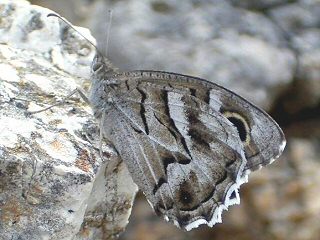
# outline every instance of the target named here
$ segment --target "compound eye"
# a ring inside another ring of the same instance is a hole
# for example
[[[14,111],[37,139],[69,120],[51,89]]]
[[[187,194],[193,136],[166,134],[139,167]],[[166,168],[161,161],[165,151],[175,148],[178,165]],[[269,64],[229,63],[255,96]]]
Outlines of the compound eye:
[[[101,67],[102,69],[102,64],[98,62],[96,64],[95,62],[92,66],[92,70],[95,72],[99,70]]]

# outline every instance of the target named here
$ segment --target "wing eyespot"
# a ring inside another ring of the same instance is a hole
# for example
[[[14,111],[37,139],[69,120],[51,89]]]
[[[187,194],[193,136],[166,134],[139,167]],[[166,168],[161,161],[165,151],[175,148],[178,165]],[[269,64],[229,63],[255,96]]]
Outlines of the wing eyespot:
[[[241,115],[239,113],[227,111],[225,112],[223,112],[223,114],[228,120],[230,122],[235,126],[238,132],[240,138],[243,143],[245,143],[245,145],[248,145],[250,142],[250,129],[249,124],[245,118]]]
[[[180,193],[180,197],[179,195],[180,202],[184,204],[185,205],[191,204],[193,202],[193,198],[190,192],[186,190],[181,190]]]
[[[179,189],[177,193],[178,195],[179,202],[181,206],[180,207],[181,210],[189,210],[195,207],[195,200],[193,196],[192,189],[190,183],[186,181],[184,181],[179,187]]]
[[[247,133],[245,125],[243,121],[238,118],[234,117],[228,117],[227,119],[237,128],[240,138],[242,142],[246,141],[247,135]]]

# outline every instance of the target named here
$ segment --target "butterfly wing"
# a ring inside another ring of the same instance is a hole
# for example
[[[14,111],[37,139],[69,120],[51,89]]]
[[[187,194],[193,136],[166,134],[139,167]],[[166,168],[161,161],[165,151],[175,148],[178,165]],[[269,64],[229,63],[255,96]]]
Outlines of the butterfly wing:
[[[188,89],[190,95],[206,104],[218,115],[222,115],[237,128],[244,150],[247,161],[246,169],[246,173],[259,169],[263,166],[267,165],[271,163],[280,156],[283,151],[286,144],[285,136],[276,122],[265,112],[233,92],[218,85],[203,79],[172,73],[168,73],[153,71],[136,71],[128,73],[132,82],[140,82],[140,84],[146,84],[151,87],[158,88],[169,83],[172,89]]]
[[[274,121],[266,113],[230,91],[222,87],[204,80],[182,75],[161,72],[143,71],[137,71],[117,75],[108,81],[119,83],[112,93],[113,102],[108,108],[104,108],[102,127],[104,136],[113,142],[115,147],[127,165],[133,179],[146,196],[157,214],[161,215],[178,226],[189,230],[201,224],[213,225],[217,222],[221,222],[221,212],[231,204],[239,203],[238,188],[246,179],[247,173],[269,163],[283,152],[285,141],[282,131]]]

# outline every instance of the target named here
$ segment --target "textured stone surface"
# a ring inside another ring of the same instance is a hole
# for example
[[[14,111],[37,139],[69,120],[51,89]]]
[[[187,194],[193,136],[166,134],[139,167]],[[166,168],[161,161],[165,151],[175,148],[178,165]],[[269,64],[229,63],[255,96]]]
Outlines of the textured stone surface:
[[[31,5],[24,1],[0,1],[0,8],[0,175],[0,239],[106,239],[119,234],[127,224],[131,209],[133,198],[137,189],[128,173],[124,164],[120,162],[113,150],[107,146],[103,147],[103,159],[99,154],[99,135],[97,126],[91,115],[91,109],[76,95],[60,106],[47,111],[32,115],[26,115],[26,111],[34,111],[56,103],[73,90],[78,85],[85,87],[87,78],[81,78],[76,76],[89,77],[90,64],[94,53],[93,47],[75,33],[69,32],[55,19],[50,19],[46,17],[50,10]],[[86,36],[90,37],[88,31],[84,31]]]
[[[299,61],[296,78],[297,84],[301,90],[297,91],[301,98],[294,108],[293,110],[296,111],[306,107],[312,107],[316,106],[320,99],[320,40],[320,30],[319,26],[320,18],[320,5],[319,1],[305,1],[301,0],[293,3],[280,6],[271,10],[270,14],[282,29],[285,29],[290,40],[291,47],[296,53]]]
[[[306,0],[284,1],[278,0],[238,1],[234,0],[222,1],[175,1],[140,1],[126,0],[118,1],[54,0],[32,0],[37,4],[47,6],[59,12],[73,23],[90,28],[98,39],[105,45],[108,16],[107,9],[113,9],[113,17],[108,54],[115,64],[123,69],[154,69],[178,72],[207,78],[239,92],[267,110],[272,106],[272,112],[285,131],[288,142],[287,148],[283,156],[271,166],[250,175],[249,183],[241,188],[241,205],[230,209],[223,217],[223,223],[211,229],[204,227],[191,232],[185,233],[156,217],[149,205],[142,196],[138,198],[128,228],[120,239],[231,239],[258,240],[273,239],[316,240],[320,239],[319,210],[320,117],[319,85],[320,81],[319,64],[320,35],[319,30],[320,5],[318,0]],[[19,67],[15,67],[10,64],[0,65],[1,79],[9,79],[13,82],[19,82]],[[68,67],[63,70],[72,73],[70,69],[81,54],[65,54],[61,60],[60,49],[57,54],[60,60],[59,68]],[[16,85],[4,83],[1,87],[1,102],[9,101],[15,94]],[[86,226],[91,230],[105,221],[98,221],[99,217],[92,219],[89,214]],[[15,137],[11,135],[6,141],[14,143]],[[25,129],[12,126],[20,130],[23,137]],[[75,43],[80,42],[86,46],[86,42],[78,39]],[[55,103],[56,99],[50,99],[46,102]],[[0,21],[1,28],[8,23]],[[13,38],[11,45],[20,39]],[[88,237],[91,231],[83,231]],[[90,211],[98,216],[99,211]],[[97,234],[95,239],[104,239]],[[17,102],[18,107],[24,103]],[[55,47],[60,48],[57,42]],[[87,61],[82,59],[79,63]],[[74,57],[64,63],[70,57]]]

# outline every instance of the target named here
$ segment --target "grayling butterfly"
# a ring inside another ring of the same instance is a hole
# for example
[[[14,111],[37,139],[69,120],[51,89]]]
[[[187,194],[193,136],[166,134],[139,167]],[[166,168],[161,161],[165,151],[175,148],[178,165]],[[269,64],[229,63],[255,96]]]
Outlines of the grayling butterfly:
[[[247,175],[252,171],[269,164],[281,154],[285,146],[285,138],[282,131],[274,120],[265,112],[231,91],[204,79],[173,73],[157,71],[139,71],[121,72],[114,68],[108,60],[98,50],[93,60],[91,70],[91,79],[92,83],[88,100],[93,110],[94,116],[100,124],[100,131],[105,138],[112,142],[115,148],[127,166],[134,181],[143,192],[156,213],[177,226],[189,230],[205,223],[210,227],[221,220],[221,212],[233,204],[238,204],[240,200],[238,190],[241,184],[247,181]]]

